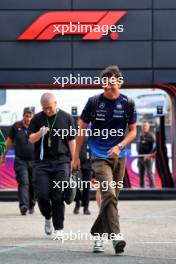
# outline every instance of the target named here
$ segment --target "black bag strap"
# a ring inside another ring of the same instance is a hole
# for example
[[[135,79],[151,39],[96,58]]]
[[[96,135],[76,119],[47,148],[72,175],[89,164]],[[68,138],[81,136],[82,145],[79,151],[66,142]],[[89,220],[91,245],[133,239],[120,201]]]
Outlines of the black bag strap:
[[[134,111],[135,106],[134,101],[132,98],[127,98],[127,105],[126,120],[127,125],[129,122],[130,117],[131,115]]]

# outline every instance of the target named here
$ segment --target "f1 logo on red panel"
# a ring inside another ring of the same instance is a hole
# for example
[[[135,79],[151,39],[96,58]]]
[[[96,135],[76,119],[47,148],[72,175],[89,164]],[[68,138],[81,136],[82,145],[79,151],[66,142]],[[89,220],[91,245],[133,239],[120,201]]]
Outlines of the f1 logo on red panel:
[[[119,33],[111,30],[111,28],[116,26],[115,25],[126,15],[126,11],[66,11],[56,11],[50,12],[45,13],[35,20],[18,38],[18,40],[50,40],[59,35],[83,35],[83,40],[100,40],[106,35],[104,29],[106,25],[106,30],[111,32],[110,36],[113,41],[119,38]]]

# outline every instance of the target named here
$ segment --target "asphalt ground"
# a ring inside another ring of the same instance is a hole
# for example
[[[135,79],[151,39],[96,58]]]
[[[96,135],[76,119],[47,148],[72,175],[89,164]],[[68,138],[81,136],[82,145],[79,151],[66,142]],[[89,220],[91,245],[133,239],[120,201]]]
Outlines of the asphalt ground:
[[[50,236],[46,236],[44,232],[44,218],[40,215],[37,205],[33,215],[20,216],[17,202],[0,202],[0,263],[6,264],[10,263],[19,264],[29,264],[27,263],[40,264],[68,263],[70,264],[89,263],[93,264],[112,263],[128,264],[133,263],[159,263],[176,263],[176,201],[119,201],[119,210],[121,226],[121,230],[127,243],[124,254],[122,255],[115,255],[111,242],[105,243],[105,253],[92,253],[93,241],[89,234],[90,228],[98,213],[98,209],[95,202],[90,202],[90,209],[92,214],[89,216],[83,215],[82,207],[79,215],[73,215],[74,204],[66,206],[65,225],[64,233],[65,232],[64,241],[53,240]],[[78,235],[75,241],[72,234]]]

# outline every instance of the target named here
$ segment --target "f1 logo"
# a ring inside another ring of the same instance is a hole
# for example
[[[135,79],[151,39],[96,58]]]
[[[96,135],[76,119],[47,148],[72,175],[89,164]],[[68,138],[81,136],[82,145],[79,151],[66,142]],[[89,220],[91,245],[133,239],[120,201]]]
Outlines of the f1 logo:
[[[109,29],[113,25],[117,24],[122,17],[127,13],[124,11],[76,11],[66,12],[58,11],[56,12],[48,12],[42,15],[33,22],[18,38],[18,40],[49,40],[53,39],[56,35],[60,35],[62,34],[59,29],[61,25],[68,25],[70,22],[74,24],[79,23],[82,25],[91,25],[93,30],[95,26],[100,26],[101,29],[103,25],[107,25]],[[98,32],[94,30],[88,31],[85,26],[82,31],[71,32],[70,28],[66,34],[80,34],[84,35],[82,40],[100,40],[104,35],[102,29]],[[119,37],[118,33],[114,34],[112,32],[111,37],[113,40]],[[53,29],[55,25],[55,31]]]

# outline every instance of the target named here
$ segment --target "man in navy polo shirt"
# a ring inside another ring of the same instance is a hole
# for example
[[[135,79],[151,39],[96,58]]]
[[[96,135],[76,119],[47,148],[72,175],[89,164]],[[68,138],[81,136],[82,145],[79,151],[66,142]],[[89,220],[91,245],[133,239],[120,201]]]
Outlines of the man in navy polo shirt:
[[[104,252],[102,238],[106,233],[109,239],[111,239],[116,253],[122,253],[126,244],[122,234],[120,232],[119,219],[117,206],[119,193],[123,185],[123,181],[125,169],[125,160],[126,153],[125,148],[136,136],[136,112],[134,102],[132,102],[124,95],[119,92],[122,84],[122,76],[117,66],[110,66],[103,70],[100,76],[104,90],[104,92],[97,97],[93,97],[89,98],[87,103],[82,112],[79,123],[80,129],[77,138],[76,148],[73,165],[74,170],[80,167],[79,153],[85,137],[85,130],[91,122],[91,130],[89,133],[88,143],[92,154],[92,167],[95,173],[96,179],[100,184],[101,196],[101,207],[98,217],[92,227],[91,234],[97,237],[95,241],[93,252]]]

